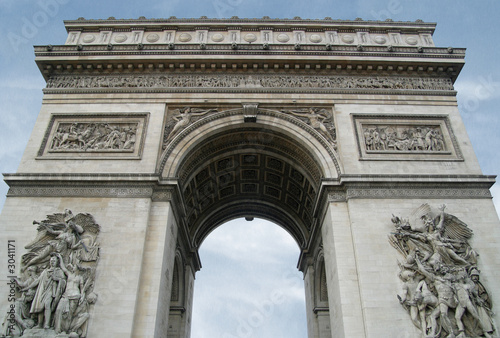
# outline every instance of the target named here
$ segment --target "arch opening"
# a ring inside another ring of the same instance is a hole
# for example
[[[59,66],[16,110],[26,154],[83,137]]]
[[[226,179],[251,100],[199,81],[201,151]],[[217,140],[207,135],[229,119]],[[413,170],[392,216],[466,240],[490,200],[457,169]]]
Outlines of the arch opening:
[[[312,135],[316,131],[308,126],[296,127],[302,121],[294,121],[281,112],[269,112],[248,123],[241,111],[233,110],[219,113],[205,117],[209,122],[198,120],[172,138],[172,146],[167,146],[159,168],[162,179],[177,181],[175,208],[181,222],[181,244],[187,261],[192,263],[192,270],[188,270],[185,283],[189,301],[201,302],[199,292],[193,297],[194,275],[198,278],[196,285],[200,284],[198,269],[207,265],[202,249],[205,245],[205,240],[228,222],[243,218],[269,221],[285,230],[298,248],[287,272],[298,274],[300,283],[300,297],[308,299],[307,306],[302,303],[301,309],[306,312],[308,319],[302,321],[304,328],[311,322],[314,328],[319,325],[313,320],[318,314],[318,307],[311,307],[310,300],[314,298],[315,280],[321,277],[309,273],[309,265],[322,235],[317,230],[321,217],[317,209],[322,202],[322,179],[338,178],[341,170],[332,155],[333,148],[327,149],[321,135]],[[253,330],[252,322],[257,328],[264,318],[257,312],[254,319],[240,316],[240,329]],[[192,327],[189,321],[197,316],[196,312],[190,317],[191,305],[186,308],[186,315],[180,313],[179,327],[187,332]],[[304,330],[300,337],[313,334],[310,327],[306,334]],[[327,311],[320,311],[325,319],[329,316]],[[305,291],[303,280],[306,276],[307,280]],[[219,333],[211,336],[227,337]],[[238,336],[227,332],[228,337]],[[274,336],[281,336],[282,329]],[[273,257],[269,255],[263,261]]]
[[[242,125],[208,136],[180,162],[176,175],[179,180],[189,235],[195,247],[199,246],[206,236],[215,228],[226,221],[239,217],[260,217],[277,223],[289,232],[301,248],[304,248],[309,238],[314,218],[313,212],[321,179],[324,175],[321,167],[313,156],[299,145],[288,135],[262,128]]]
[[[209,235],[200,247],[200,255],[203,261],[203,269],[196,273],[195,293],[192,321],[192,337],[278,337],[282,336],[293,337],[307,337],[307,325],[304,287],[302,273],[296,269],[295,263],[300,250],[290,235],[277,225],[256,217],[251,223],[241,218],[222,224]]]

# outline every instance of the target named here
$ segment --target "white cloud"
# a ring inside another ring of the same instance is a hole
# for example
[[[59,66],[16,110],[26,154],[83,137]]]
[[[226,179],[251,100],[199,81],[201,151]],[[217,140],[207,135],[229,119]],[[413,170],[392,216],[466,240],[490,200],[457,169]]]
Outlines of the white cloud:
[[[500,98],[500,79],[495,78],[490,74],[486,76],[481,75],[472,80],[468,79],[462,80],[458,79],[454,85],[455,89],[458,93],[457,98],[462,107],[468,110],[475,110],[480,102],[487,101]]]
[[[220,228],[213,231],[209,236],[210,241],[206,240],[201,246],[202,252],[224,254],[227,259],[236,259],[240,261],[264,259],[269,262],[275,259],[282,259],[283,253],[282,247],[296,252],[296,261],[300,252],[298,246],[290,235],[280,227],[274,224],[261,219],[256,219],[250,223],[240,219],[224,224],[224,231]],[[227,247],[227,251],[221,252],[220,247]],[[247,245],[241,245],[242,240]]]
[[[279,336],[280,325],[287,326],[291,316],[301,318],[297,320],[299,327],[295,333],[287,333],[287,337],[306,337],[305,296],[302,275],[296,268],[299,249],[289,234],[275,224],[255,218],[253,222],[237,220],[226,223],[211,233],[200,248],[200,256],[204,267],[196,275],[194,307],[193,308],[193,337],[262,337]]]
[[[498,215],[499,214],[500,216],[500,183],[497,182],[490,190],[493,197],[493,202],[495,206]]]
[[[35,90],[41,93],[44,86],[45,88],[45,82],[42,76],[38,75],[39,76],[23,76],[8,78],[9,79],[4,78],[0,80],[0,89],[5,90],[15,90],[16,92],[19,90]]]

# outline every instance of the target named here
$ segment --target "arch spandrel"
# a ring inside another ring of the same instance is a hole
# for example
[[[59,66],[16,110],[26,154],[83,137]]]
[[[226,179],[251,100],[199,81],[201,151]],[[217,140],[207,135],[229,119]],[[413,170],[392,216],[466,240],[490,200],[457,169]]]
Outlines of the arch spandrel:
[[[164,143],[164,150],[161,155],[157,170],[163,178],[175,178],[179,168],[179,164],[185,157],[190,156],[191,151],[204,142],[206,138],[241,126],[258,128],[264,131],[285,135],[294,140],[295,146],[299,145],[305,151],[317,162],[323,171],[322,178],[334,179],[339,177],[343,170],[336,149],[335,141],[328,140],[312,126],[305,123],[304,119],[300,119],[284,111],[265,109],[259,109],[255,122],[246,123],[243,109],[232,109],[209,113],[200,119],[187,125],[171,139]]]

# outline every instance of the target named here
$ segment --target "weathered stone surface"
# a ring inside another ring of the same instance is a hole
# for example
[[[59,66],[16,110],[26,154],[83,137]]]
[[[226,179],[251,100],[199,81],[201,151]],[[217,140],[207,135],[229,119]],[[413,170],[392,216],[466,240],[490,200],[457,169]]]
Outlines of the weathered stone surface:
[[[21,261],[28,265],[39,252],[26,247],[37,234],[31,222],[70,209],[76,213],[90,213],[100,225],[99,258],[92,290],[99,299],[87,309],[88,337],[190,337],[194,276],[201,266],[197,248],[206,236],[224,221],[238,217],[270,219],[287,230],[302,250],[297,267],[304,273],[309,337],[417,337],[421,334],[395,296],[401,286],[394,248],[387,244],[387,234],[395,231],[389,220],[391,214],[409,215],[422,204],[447,205],[447,211],[474,229],[474,237],[467,240],[480,256],[476,264],[489,299],[494,304],[500,303],[499,273],[500,229],[489,191],[495,179],[482,174],[459,113],[453,85],[464,63],[464,50],[435,47],[432,38],[435,25],[421,22],[381,22],[363,21],[243,19],[181,19],[145,20],[67,20],[68,36],[65,45],[35,46],[36,60],[47,82],[42,108],[17,173],[4,175],[11,189],[0,218],[0,243],[16,242],[15,274],[21,275]],[[34,319],[26,325],[25,337],[56,337],[53,323],[46,331],[28,327],[39,323]],[[8,306],[8,289],[1,287],[0,306]],[[434,279],[423,261],[425,271],[413,269],[427,278]],[[466,335],[489,333],[471,331],[465,319]],[[8,262],[0,259],[0,271],[6,271]],[[10,279],[0,275],[0,285],[7,285]],[[58,336],[71,337],[69,328]],[[467,308],[463,317],[470,317],[473,312]],[[46,260],[40,270],[50,269]],[[490,314],[494,323],[499,315]]]

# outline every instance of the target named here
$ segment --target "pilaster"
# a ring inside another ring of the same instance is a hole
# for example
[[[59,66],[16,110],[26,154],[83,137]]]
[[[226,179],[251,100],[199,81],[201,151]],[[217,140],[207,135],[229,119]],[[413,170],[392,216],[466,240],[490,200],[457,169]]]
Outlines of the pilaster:
[[[324,246],[324,253],[328,290],[328,296],[330,307],[330,324],[332,337],[366,337],[363,312],[361,304],[361,298],[358,272],[357,267],[349,213],[347,203],[343,202],[329,202],[326,215],[322,225],[322,234]]]

